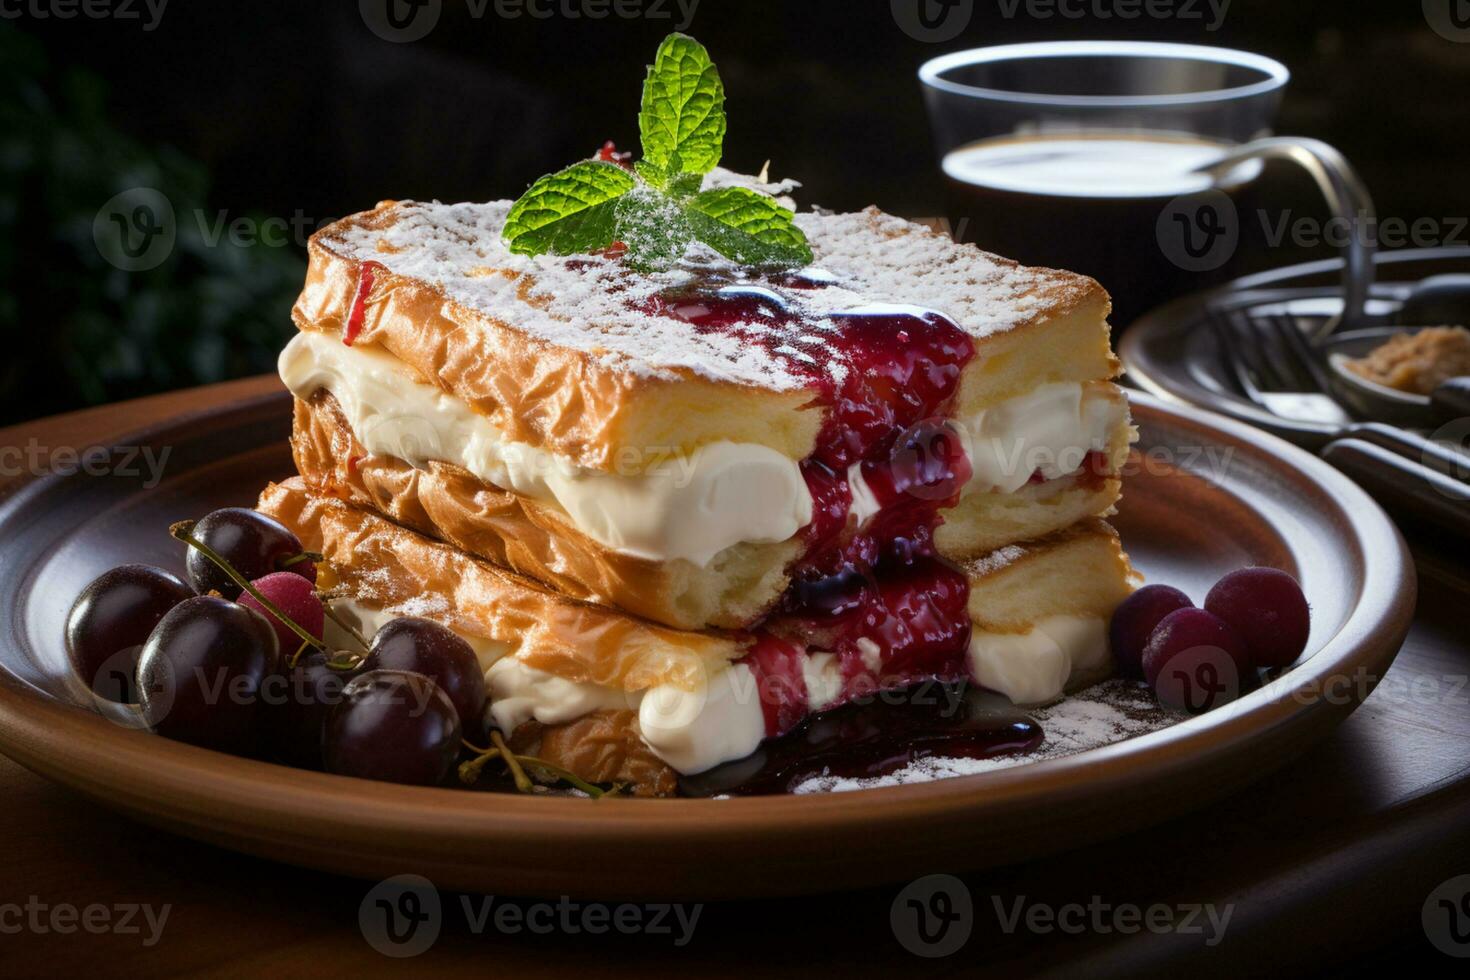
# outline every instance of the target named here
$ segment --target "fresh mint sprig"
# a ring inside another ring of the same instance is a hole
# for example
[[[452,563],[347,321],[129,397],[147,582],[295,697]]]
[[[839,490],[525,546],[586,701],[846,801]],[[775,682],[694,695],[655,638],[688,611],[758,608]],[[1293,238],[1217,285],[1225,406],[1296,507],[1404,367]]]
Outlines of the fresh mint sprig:
[[[663,40],[645,79],[639,117],[642,158],[629,170],[612,163],[590,159],[538,179],[511,208],[502,234],[512,252],[530,255],[588,253],[622,242],[629,262],[641,269],[665,268],[679,260],[693,241],[699,240],[734,261],[748,265],[797,267],[812,262],[811,249],[791,213],[772,197],[742,186],[702,190],[704,176],[720,162],[726,128],[723,83],[705,48],[691,37],[676,33]]]
[[[537,180],[510,210],[503,233],[513,252],[533,255],[542,253],[573,254],[605,247],[616,238],[618,201],[636,187],[635,177],[617,164],[588,160]]]
[[[662,42],[645,79],[639,115],[639,124],[644,162],[658,175],[669,177],[679,174],[705,174],[719,163],[727,124],[724,109],[725,96],[722,81],[705,48],[692,38],[675,32]]]

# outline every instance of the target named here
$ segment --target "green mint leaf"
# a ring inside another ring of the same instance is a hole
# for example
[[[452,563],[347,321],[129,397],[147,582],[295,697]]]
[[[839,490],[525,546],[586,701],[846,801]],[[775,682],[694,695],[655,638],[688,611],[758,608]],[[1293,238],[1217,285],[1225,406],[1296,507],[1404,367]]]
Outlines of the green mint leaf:
[[[669,174],[683,172],[706,173],[719,163],[726,126],[723,85],[706,49],[694,39],[675,32],[663,41],[646,76],[639,117],[643,157]]]
[[[687,220],[694,236],[734,261],[749,265],[799,266],[809,264],[813,256],[804,234],[794,223],[793,214],[772,198],[745,187],[724,187],[701,192],[686,204]]]
[[[633,175],[615,164],[597,161],[585,161],[539,179],[511,206],[502,235],[512,253],[536,255],[548,252],[561,255],[589,252],[610,245],[616,238],[617,211],[616,202],[634,189],[636,181]]]
[[[672,178],[667,187],[667,192],[677,199],[683,199],[697,195],[703,183],[704,175],[695,173],[682,173]]]
[[[660,189],[664,189],[668,186],[670,179],[669,173],[659,166],[647,160],[639,160],[634,165],[635,172],[648,184]]]
[[[650,271],[667,268],[682,258],[693,238],[687,217],[681,205],[668,195],[648,186],[640,186],[616,202],[616,238],[626,246],[626,261],[638,271]]]

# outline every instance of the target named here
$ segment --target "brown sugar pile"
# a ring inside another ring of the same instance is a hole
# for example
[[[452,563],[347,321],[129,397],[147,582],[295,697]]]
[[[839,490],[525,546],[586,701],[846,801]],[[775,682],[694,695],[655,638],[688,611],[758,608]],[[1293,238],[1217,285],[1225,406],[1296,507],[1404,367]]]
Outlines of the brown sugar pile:
[[[1370,381],[1405,392],[1427,395],[1438,385],[1449,378],[1470,374],[1470,331],[1463,327],[1443,326],[1423,329],[1413,334],[1403,333],[1396,335],[1364,357],[1346,361],[1345,366]]]

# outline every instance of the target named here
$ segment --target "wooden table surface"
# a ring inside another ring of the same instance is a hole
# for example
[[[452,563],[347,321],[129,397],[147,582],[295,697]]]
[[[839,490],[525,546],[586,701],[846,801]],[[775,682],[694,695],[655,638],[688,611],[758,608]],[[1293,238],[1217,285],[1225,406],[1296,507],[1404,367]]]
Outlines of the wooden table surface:
[[[1319,973],[1412,963],[1434,974],[1465,965],[1432,946],[1421,915],[1431,892],[1448,879],[1470,873],[1470,586],[1464,554],[1431,554],[1419,541],[1420,602],[1414,629],[1391,671],[1365,704],[1320,746],[1224,803],[1147,831],[1033,863],[962,876],[947,893],[967,892],[973,909],[971,932],[958,953],[922,959],[899,942],[889,917],[902,886],[800,899],[704,905],[687,942],[671,912],[669,932],[590,934],[581,927],[636,914],[650,922],[659,910],[573,907],[496,896],[487,921],[483,896],[442,895],[442,930],[429,950],[411,959],[388,958],[367,942],[358,915],[372,883],[321,874],[229,852],[146,828],[74,796],[0,756],[0,809],[6,829],[0,855],[0,976],[205,974],[356,975],[427,969],[468,974],[809,975],[814,966],[841,973],[1132,975]],[[270,392],[279,382],[259,378],[135,401],[0,430],[0,446],[91,446],[97,432],[116,433],[229,400]],[[1455,943],[1443,913],[1435,920],[1441,942]],[[1469,901],[1459,951],[1470,956]],[[1219,936],[1206,915],[1229,920]]]

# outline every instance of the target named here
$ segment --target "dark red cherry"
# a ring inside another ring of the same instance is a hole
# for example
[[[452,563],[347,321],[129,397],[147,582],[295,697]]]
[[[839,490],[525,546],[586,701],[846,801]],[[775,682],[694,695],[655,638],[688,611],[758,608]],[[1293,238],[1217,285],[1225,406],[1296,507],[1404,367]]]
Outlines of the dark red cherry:
[[[1175,588],[1164,585],[1149,585],[1138,590],[1123,601],[1114,612],[1110,625],[1110,638],[1111,648],[1119,670],[1124,676],[1143,677],[1142,659],[1145,646],[1158,624],[1164,617],[1178,609],[1192,607],[1193,603],[1186,594]]]
[[[74,669],[97,696],[124,704],[138,701],[135,680],[139,652],[158,622],[173,608],[195,594],[181,578],[160,568],[131,563],[110,570],[91,582],[78,596],[69,612],[64,633],[67,650]]]
[[[194,525],[190,535],[216,552],[249,582],[278,571],[289,571],[315,582],[316,566],[309,560],[296,560],[304,550],[298,537],[281,523],[266,515],[244,508],[225,508],[211,512]],[[187,557],[187,570],[190,581],[201,595],[215,590],[226,599],[235,599],[242,591],[228,575],[198,549],[190,548]]]
[[[138,659],[138,686],[145,719],[156,732],[168,738],[237,753],[247,753],[256,747],[264,704],[261,694],[262,684],[279,669],[279,648],[274,629],[258,612],[214,596],[195,596],[175,606],[161,619],[149,637]]]
[[[1235,699],[1247,684],[1251,665],[1243,643],[1229,625],[1207,611],[1192,607],[1177,610],[1165,616],[1153,632],[1145,648],[1142,660],[1145,677],[1161,703],[1195,715]]]
[[[442,784],[458,757],[462,730],[456,707],[440,687],[423,674],[391,670],[372,670],[354,679],[345,688],[343,701],[329,711],[323,731],[323,757],[327,771],[340,775],[417,785]]]
[[[366,671],[361,658],[343,652],[312,649],[302,654],[295,664],[286,668],[282,681],[283,691],[279,706],[272,709],[270,740],[277,758],[302,768],[319,769],[323,767],[322,749],[324,725],[330,710],[344,701],[346,685]]]
[[[446,693],[454,704],[465,731],[475,731],[484,708],[486,693],[483,671],[473,650],[467,642],[446,627],[424,618],[403,617],[391,620],[382,626],[371,640],[367,668],[418,672],[428,676]]]
[[[1243,641],[1254,664],[1260,667],[1287,667],[1305,651],[1310,631],[1310,614],[1308,604],[1299,583],[1289,573],[1269,567],[1254,567],[1237,570],[1223,577],[1208,593],[1203,607],[1227,623]]]

